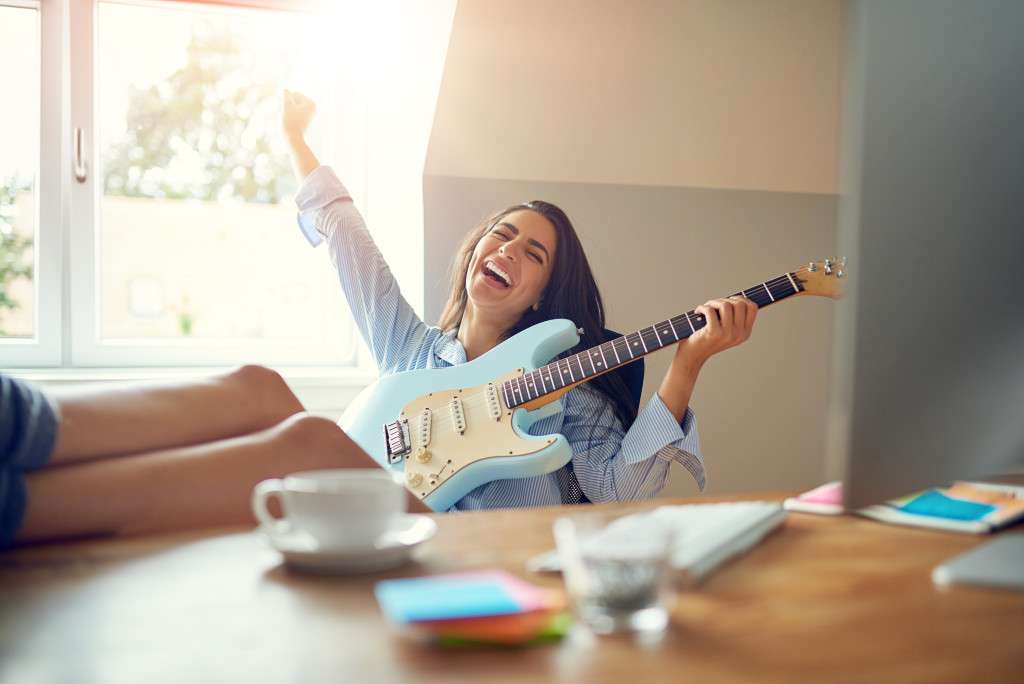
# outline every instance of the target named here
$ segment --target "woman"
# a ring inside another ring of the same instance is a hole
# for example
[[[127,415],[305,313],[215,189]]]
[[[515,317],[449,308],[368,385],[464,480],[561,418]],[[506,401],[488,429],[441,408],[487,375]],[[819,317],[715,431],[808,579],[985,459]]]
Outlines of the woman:
[[[383,375],[412,369],[445,367],[474,360],[523,328],[551,318],[568,318],[587,331],[586,347],[595,346],[604,324],[601,298],[580,243],[568,218],[555,206],[541,201],[514,206],[485,221],[468,235],[455,257],[452,292],[438,326],[425,325],[402,297],[395,280],[341,182],[328,167],[322,167],[304,137],[316,111],[315,104],[302,94],[284,91],[283,128],[300,188],[297,198],[300,228],[313,245],[326,241],[357,325]],[[537,477],[495,481],[477,488],[455,504],[454,510],[576,503],[583,497],[594,502],[645,500],[662,490],[671,461],[679,461],[705,486],[696,423],[688,404],[701,367],[711,356],[748,340],[758,307],[743,297],[712,300],[696,309],[710,324],[680,343],[657,393],[637,417],[621,385],[610,373],[569,391],[563,398],[563,411],[536,422],[531,432],[538,434],[563,433],[574,450],[571,463],[554,473]]]
[[[0,551],[14,544],[84,536],[152,533],[191,528],[254,523],[249,503],[253,486],[262,480],[301,470],[340,467],[377,467],[369,456],[350,440],[333,421],[308,414],[278,374],[260,366],[246,366],[229,373],[188,381],[126,383],[92,388],[44,392],[34,385],[0,374]],[[421,502],[413,500],[409,506],[423,510]]]

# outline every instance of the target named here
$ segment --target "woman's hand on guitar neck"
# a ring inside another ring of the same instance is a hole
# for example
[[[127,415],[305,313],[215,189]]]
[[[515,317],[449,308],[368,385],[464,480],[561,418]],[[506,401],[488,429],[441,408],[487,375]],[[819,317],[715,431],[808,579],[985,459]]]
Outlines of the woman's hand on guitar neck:
[[[706,321],[706,325],[681,343],[678,353],[691,354],[700,360],[701,365],[715,354],[743,343],[750,337],[758,309],[757,304],[743,296],[734,296],[723,299],[714,299],[695,309],[696,313],[702,315]]]
[[[689,403],[696,380],[703,365],[714,355],[743,343],[750,337],[758,309],[755,303],[742,296],[711,300],[693,310],[707,321],[705,326],[680,342],[670,367],[658,390],[659,396],[678,421],[682,421]]]

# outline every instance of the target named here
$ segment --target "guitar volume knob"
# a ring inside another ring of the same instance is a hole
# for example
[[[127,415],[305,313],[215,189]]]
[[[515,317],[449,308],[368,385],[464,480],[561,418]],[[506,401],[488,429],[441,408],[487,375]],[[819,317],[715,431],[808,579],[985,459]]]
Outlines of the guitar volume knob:
[[[426,463],[431,459],[432,455],[431,451],[422,446],[421,446],[416,449],[415,454],[415,458],[418,462],[422,463]]]
[[[415,487],[422,483],[423,478],[422,475],[416,472],[408,472],[406,475],[406,482],[409,487]]]

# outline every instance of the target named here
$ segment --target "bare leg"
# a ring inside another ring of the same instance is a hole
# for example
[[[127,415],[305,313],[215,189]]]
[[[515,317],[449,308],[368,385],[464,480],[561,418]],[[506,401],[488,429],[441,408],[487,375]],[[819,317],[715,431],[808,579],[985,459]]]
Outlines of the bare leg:
[[[213,441],[257,432],[271,427],[304,409],[277,372],[258,366],[247,366],[223,375],[180,382],[105,384],[100,389],[57,390],[53,395],[61,415],[56,447],[50,461],[52,465],[93,458],[146,452]]]
[[[375,468],[380,467],[332,421],[303,413],[287,418],[283,423],[258,433],[204,444],[121,458],[104,459],[39,470],[26,475],[29,502],[16,541],[22,543],[92,535],[143,534],[204,527],[254,524],[249,503],[252,489],[261,480],[301,470],[325,468]],[[423,502],[409,497],[409,510],[430,512]]]

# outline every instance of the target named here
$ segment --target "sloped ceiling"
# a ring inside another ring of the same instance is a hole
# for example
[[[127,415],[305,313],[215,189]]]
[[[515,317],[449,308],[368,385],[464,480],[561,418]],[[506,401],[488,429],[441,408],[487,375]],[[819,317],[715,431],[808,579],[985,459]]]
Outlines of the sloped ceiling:
[[[558,0],[459,0],[425,166],[425,175],[834,194],[838,185],[842,31],[841,0]]]

